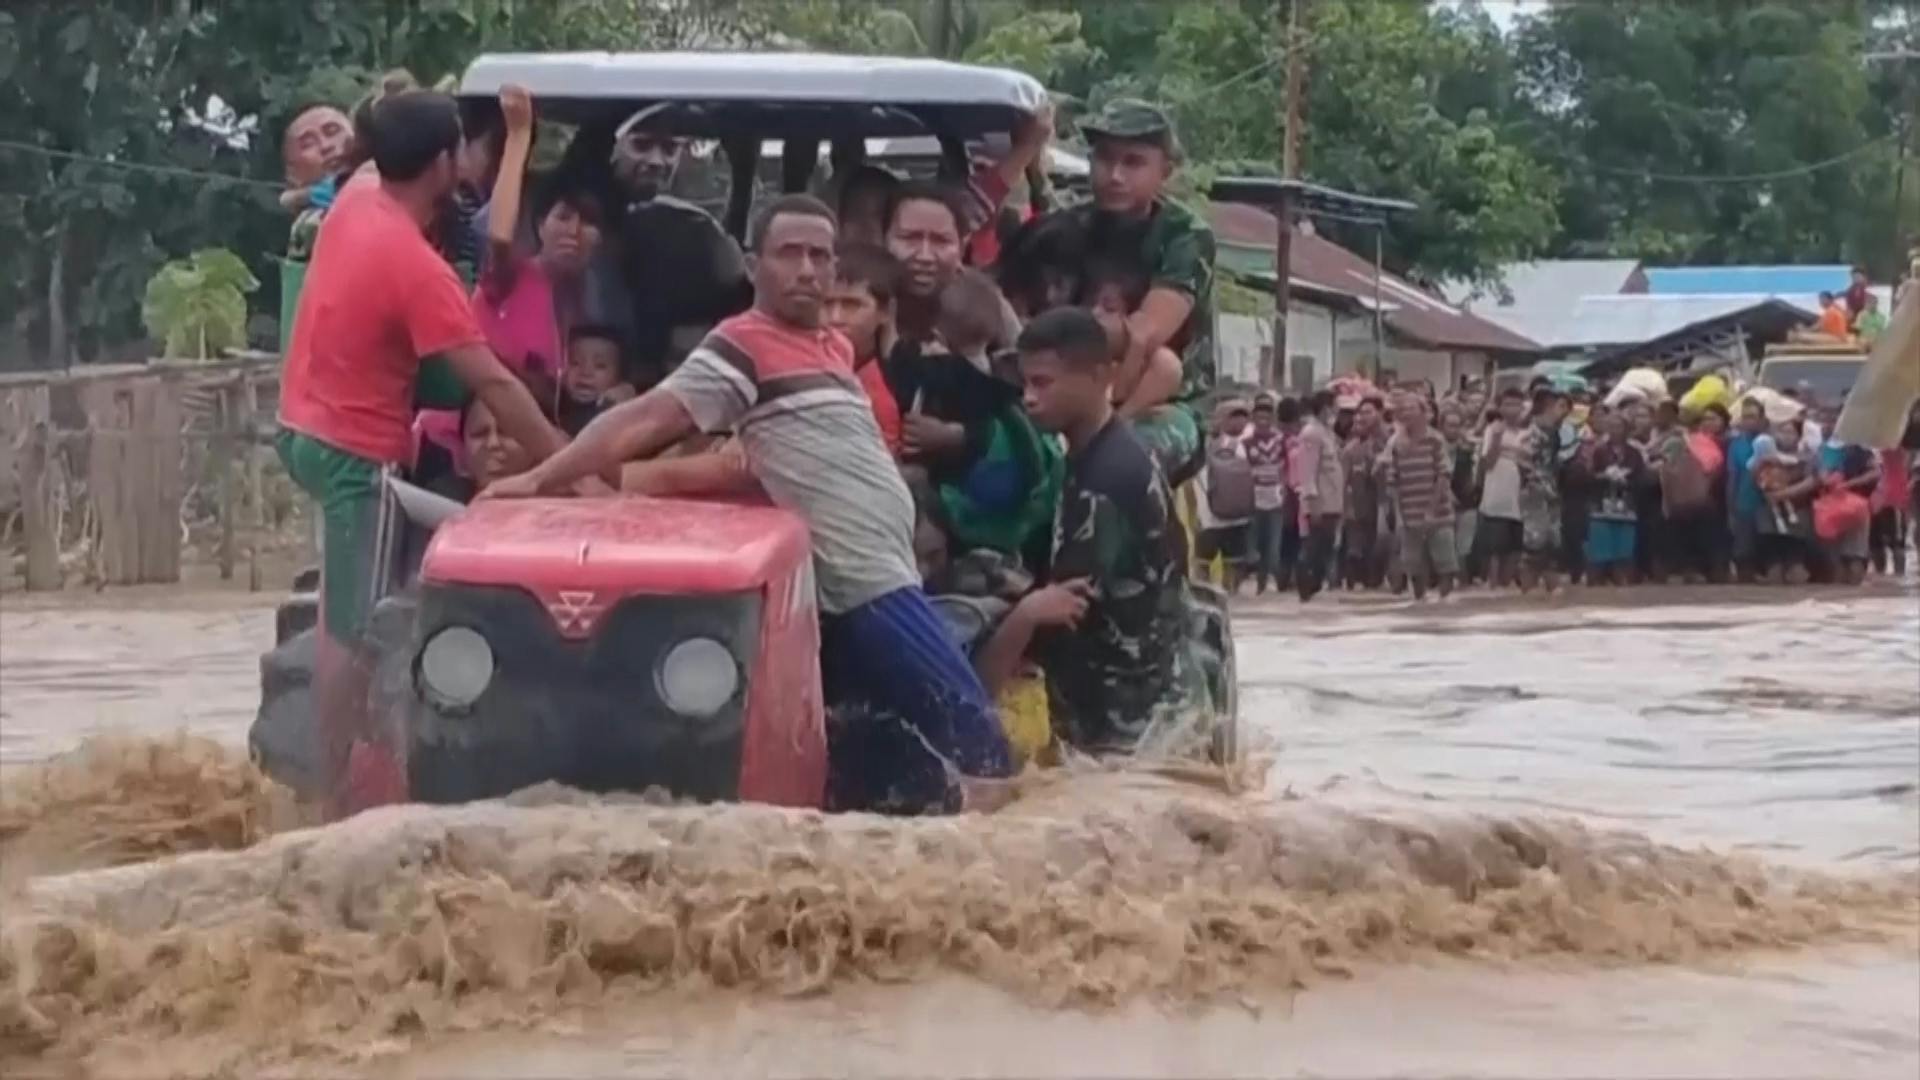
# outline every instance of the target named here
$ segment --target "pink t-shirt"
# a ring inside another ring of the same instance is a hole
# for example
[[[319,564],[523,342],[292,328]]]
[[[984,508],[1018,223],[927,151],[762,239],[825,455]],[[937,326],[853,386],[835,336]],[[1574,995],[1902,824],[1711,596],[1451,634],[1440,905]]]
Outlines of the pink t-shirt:
[[[551,280],[536,257],[518,256],[507,274],[484,274],[471,299],[471,311],[486,341],[506,366],[517,372],[540,374],[557,387],[564,364],[561,335]],[[454,410],[422,410],[415,421],[416,436],[444,448],[451,454],[457,468],[465,474],[464,448],[459,437],[459,413]]]

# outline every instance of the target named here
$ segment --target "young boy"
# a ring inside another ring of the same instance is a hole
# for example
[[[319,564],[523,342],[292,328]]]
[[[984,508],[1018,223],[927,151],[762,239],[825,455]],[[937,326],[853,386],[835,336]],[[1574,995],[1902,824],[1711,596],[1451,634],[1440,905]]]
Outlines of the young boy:
[[[937,480],[948,481],[970,469],[986,446],[993,413],[1018,400],[1018,390],[1010,381],[995,377],[990,360],[999,330],[999,294],[991,280],[971,270],[953,279],[936,298],[938,344],[929,349],[903,340],[887,359],[886,380],[902,412],[902,448],[904,460],[923,465]]]
[[[576,435],[596,416],[610,406],[636,396],[636,387],[625,377],[621,342],[615,329],[598,325],[580,325],[570,330],[558,412],[562,428],[570,435]]]
[[[881,355],[882,346],[892,337],[899,269],[895,260],[881,247],[865,244],[843,245],[838,254],[834,284],[828,292],[824,312],[828,325],[846,336],[854,349],[854,368],[891,454],[898,460],[902,450],[902,417],[900,407],[886,380]]]
[[[1064,436],[1068,450],[1067,474],[1055,524],[1049,584],[1022,598],[975,660],[984,682],[995,692],[1014,676],[1031,650],[1045,669],[1053,730],[1067,742],[1088,752],[1133,752],[1150,736],[1207,711],[1207,689],[1188,634],[1194,615],[1185,572],[1184,544],[1165,479],[1145,444],[1116,414],[1110,395],[1116,372],[1104,328],[1089,312],[1063,307],[1031,322],[1018,340],[1025,406],[1037,427]]]
[[[925,468],[959,547],[987,547],[1010,555],[1043,553],[1027,549],[1044,547],[1046,525],[1052,514],[1058,469],[1058,451],[1036,431],[1020,407],[1017,374],[993,356],[1001,342],[1002,299],[992,280],[977,271],[964,271],[947,284],[938,298],[937,325],[942,351],[916,351],[909,345],[895,351],[887,380],[901,406],[903,459]]]
[[[1116,407],[1121,418],[1130,420],[1168,402],[1179,390],[1183,373],[1180,358],[1171,348],[1161,347],[1133,360],[1127,319],[1140,306],[1148,290],[1144,277],[1113,263],[1097,263],[1089,269],[1085,292],[1086,305],[1107,327],[1119,365],[1113,390]]]

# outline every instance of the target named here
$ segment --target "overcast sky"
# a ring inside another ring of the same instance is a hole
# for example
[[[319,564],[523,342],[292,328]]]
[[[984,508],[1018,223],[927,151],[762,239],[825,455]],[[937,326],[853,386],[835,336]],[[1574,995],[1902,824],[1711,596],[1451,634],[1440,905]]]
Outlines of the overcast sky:
[[[1528,8],[1539,6],[1541,0],[1481,0],[1482,6],[1503,32],[1511,30],[1517,13]],[[1460,0],[1450,0],[1458,4]]]

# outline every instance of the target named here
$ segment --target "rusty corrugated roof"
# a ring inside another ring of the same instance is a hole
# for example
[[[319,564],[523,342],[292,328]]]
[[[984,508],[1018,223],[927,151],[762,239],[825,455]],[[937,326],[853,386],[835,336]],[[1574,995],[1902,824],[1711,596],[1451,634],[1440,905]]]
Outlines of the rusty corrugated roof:
[[[1389,272],[1382,271],[1379,290],[1385,325],[1400,337],[1432,348],[1488,351],[1512,354],[1539,354],[1545,350],[1535,341],[1467,312]],[[1350,297],[1362,307],[1371,307],[1374,293],[1372,262],[1324,238],[1295,228],[1291,251],[1290,279],[1310,287]],[[1278,239],[1278,221],[1269,211],[1242,204],[1216,202],[1210,205],[1210,220],[1219,243],[1271,251]]]

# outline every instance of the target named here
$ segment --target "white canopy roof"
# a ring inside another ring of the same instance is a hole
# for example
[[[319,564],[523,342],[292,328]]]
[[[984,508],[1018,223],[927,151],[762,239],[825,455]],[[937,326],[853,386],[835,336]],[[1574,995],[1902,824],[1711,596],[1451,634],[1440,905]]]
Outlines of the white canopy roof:
[[[961,138],[1010,128],[1018,114],[1035,112],[1046,100],[1046,91],[1035,79],[1015,71],[916,58],[860,57],[807,53],[576,53],[489,53],[474,60],[461,80],[461,95],[492,97],[506,84],[524,85],[547,114],[574,123],[630,114],[646,106],[664,103],[686,104],[672,113],[672,123],[684,135],[710,135],[750,131],[769,137],[792,133],[781,128],[795,125],[808,134],[908,135],[930,130]]]

